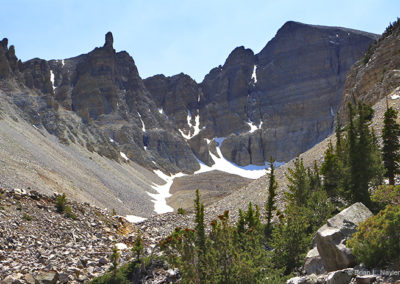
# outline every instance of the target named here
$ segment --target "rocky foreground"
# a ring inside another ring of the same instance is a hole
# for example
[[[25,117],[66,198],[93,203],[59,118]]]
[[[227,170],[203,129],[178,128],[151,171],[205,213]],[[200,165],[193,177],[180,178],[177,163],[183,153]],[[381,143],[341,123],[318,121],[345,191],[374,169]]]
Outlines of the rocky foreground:
[[[76,218],[68,218],[65,214],[57,212],[55,205],[55,196],[49,197],[34,191],[27,192],[20,189],[0,189],[1,194],[0,201],[0,283],[84,283],[95,277],[102,275],[109,270],[112,265],[108,259],[115,244],[120,250],[121,256],[119,262],[124,263],[132,259],[130,247],[141,229],[147,250],[150,254],[158,241],[164,233],[160,233],[155,227],[151,231],[140,224],[134,226],[119,216],[113,216],[109,212],[85,203],[67,202]],[[160,283],[168,276],[167,267],[165,269],[153,270],[148,277],[148,283]],[[163,228],[162,224],[157,228]],[[169,273],[174,273],[171,269]]]

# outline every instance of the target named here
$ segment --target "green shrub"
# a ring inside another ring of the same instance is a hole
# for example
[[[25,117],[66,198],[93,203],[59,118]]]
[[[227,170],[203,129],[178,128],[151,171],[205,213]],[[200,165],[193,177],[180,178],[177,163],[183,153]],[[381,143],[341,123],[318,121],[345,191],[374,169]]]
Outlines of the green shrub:
[[[66,196],[64,192],[63,194],[56,197],[55,204],[57,211],[57,212],[62,213],[65,211],[66,205]]]
[[[32,221],[34,218],[31,216],[25,213],[24,213],[22,217],[22,219],[28,221]]]
[[[400,185],[393,186],[391,185],[383,185],[378,187],[378,188],[371,197],[372,201],[376,202],[385,206],[390,204],[393,205],[400,205]]]
[[[136,256],[136,260],[138,261],[140,260],[140,256],[142,255],[144,251],[144,247],[142,237],[140,234],[136,239],[131,250],[134,255]]]
[[[55,203],[56,209],[58,213],[65,213],[65,216],[72,219],[76,220],[77,218],[77,217],[72,211],[71,207],[67,206],[66,203],[66,196],[64,192],[63,194],[56,197]]]
[[[177,214],[183,215],[187,213],[186,212],[183,208],[178,208],[177,210]]]
[[[388,204],[385,209],[381,211],[375,216],[370,217],[365,221],[359,224],[358,229],[352,239],[347,242],[348,245],[359,262],[363,263],[371,268],[379,267],[383,267],[400,261],[400,205],[393,206]]]
[[[139,261],[135,261],[119,266],[115,271],[109,272],[99,277],[95,278],[88,283],[93,284],[122,284],[141,283],[139,278],[143,278],[146,269],[161,259],[155,259],[153,260],[149,257],[144,257]]]

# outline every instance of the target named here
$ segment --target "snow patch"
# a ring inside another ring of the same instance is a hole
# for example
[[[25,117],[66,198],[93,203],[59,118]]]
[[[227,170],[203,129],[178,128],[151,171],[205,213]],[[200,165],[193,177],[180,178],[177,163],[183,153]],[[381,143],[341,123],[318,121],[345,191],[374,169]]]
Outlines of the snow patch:
[[[330,113],[333,118],[335,115],[333,108],[331,106],[330,110]]]
[[[392,95],[391,98],[393,100],[400,98],[400,95],[396,94],[394,95]]]
[[[214,164],[210,167],[206,165],[199,160],[198,161],[200,165],[200,169],[193,174],[197,174],[217,170],[251,179],[257,179],[264,175],[269,171],[265,170],[270,166],[266,162],[264,166],[251,165],[245,166],[239,166],[229,161],[223,157],[220,147],[216,148],[218,155],[221,157],[219,158],[211,152],[209,153],[213,160],[214,160]]]
[[[261,129],[263,123],[261,120],[258,126],[253,123],[253,122],[249,120],[247,123],[250,127],[250,129],[249,133],[252,133],[257,130]]]
[[[252,76],[251,78],[255,84],[256,82],[257,84],[257,76],[256,72],[257,68],[257,65],[254,65],[253,70]]]
[[[144,150],[148,151],[147,150],[147,146],[144,146]]]
[[[197,135],[200,131],[200,116],[198,115],[195,116],[195,124],[193,125],[191,121],[192,120],[192,116],[189,110],[188,111],[187,119],[187,123],[189,126],[189,132],[190,133],[186,134],[180,129],[179,130],[181,134],[184,138],[188,140]],[[193,127],[193,133],[191,133]]]
[[[125,159],[127,162],[129,159],[126,155],[125,153],[121,152],[120,153],[121,157]]]
[[[147,219],[142,217],[131,215],[127,215],[125,218],[128,222],[133,223],[138,223],[142,222],[146,220]]]
[[[153,198],[154,207],[154,211],[158,214],[161,214],[169,212],[173,212],[173,208],[168,205],[167,204],[166,199],[172,195],[169,192],[171,186],[173,182],[174,178],[179,177],[185,176],[186,175],[182,173],[178,173],[174,175],[170,176],[168,176],[161,171],[159,170],[155,170],[154,173],[158,175],[161,179],[165,181],[165,183],[161,185],[155,184],[152,185],[152,188],[158,192],[156,194],[147,192],[148,195]]]
[[[115,141],[111,138],[109,138],[109,140],[111,143],[115,143]]]
[[[39,128],[35,125],[34,124],[32,125],[35,129],[39,130]]]
[[[50,78],[52,85],[53,90],[55,90],[54,79],[54,74],[52,70],[50,70]]]
[[[265,164],[261,166],[255,165],[239,166],[225,159],[222,154],[220,147],[226,138],[224,137],[217,137],[213,139],[220,145],[216,149],[220,158],[210,152],[210,155],[215,163],[210,167],[206,165],[196,157],[195,157],[199,163],[200,169],[193,174],[198,174],[215,170],[237,175],[251,179],[257,179],[269,172],[269,163],[266,162]],[[165,183],[161,185],[153,183],[152,187],[157,193],[146,192],[153,200],[154,206],[154,210],[157,214],[161,214],[169,212],[173,212],[173,208],[167,204],[166,199],[172,195],[169,192],[175,178],[185,176],[187,175],[183,173],[179,173],[169,176],[158,170],[154,170],[155,174],[165,181]],[[283,164],[282,162],[274,162],[277,167]],[[207,139],[207,143],[212,142]]]
[[[138,115],[142,124],[142,131],[145,132],[146,132],[146,130],[144,122],[143,122],[141,114],[138,112],[137,113]]]
[[[162,108],[159,108],[158,111],[160,114],[164,114],[164,112]]]
[[[65,65],[65,62],[63,58],[61,61],[62,67]]]

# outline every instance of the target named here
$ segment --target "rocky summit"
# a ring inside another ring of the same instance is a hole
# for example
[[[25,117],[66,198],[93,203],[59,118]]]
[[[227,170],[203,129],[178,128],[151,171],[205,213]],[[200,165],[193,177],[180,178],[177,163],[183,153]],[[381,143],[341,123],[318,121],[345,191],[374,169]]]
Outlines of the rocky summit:
[[[77,133],[83,131],[76,126],[56,127],[64,117],[59,108],[71,111],[82,119],[83,126],[96,133],[92,139],[86,138],[82,141],[88,148],[113,159],[121,160],[118,148],[130,159],[149,169],[158,169],[168,173],[192,173],[199,169],[198,159],[208,165],[215,163],[209,154],[215,146],[211,141],[216,138],[224,138],[221,148],[223,157],[243,167],[250,164],[261,165],[272,155],[277,161],[287,161],[323,139],[332,131],[333,118],[340,105],[345,77],[351,66],[377,37],[376,35],[344,28],[316,26],[293,22],[287,22],[270,42],[257,54],[243,47],[234,49],[223,65],[215,68],[199,84],[185,74],[168,77],[158,75],[142,80],[132,57],[124,51],[116,52],[113,46],[114,39],[111,32],[107,33],[104,45],[86,54],[63,60],[49,60],[33,59],[26,62],[18,61],[13,46],[7,47],[8,41],[3,39],[0,55],[0,78],[17,80],[12,89],[24,89],[23,94],[15,98],[15,102],[26,114],[28,118],[59,137],[65,143],[76,143]],[[31,93],[37,94],[39,98],[29,98]]]

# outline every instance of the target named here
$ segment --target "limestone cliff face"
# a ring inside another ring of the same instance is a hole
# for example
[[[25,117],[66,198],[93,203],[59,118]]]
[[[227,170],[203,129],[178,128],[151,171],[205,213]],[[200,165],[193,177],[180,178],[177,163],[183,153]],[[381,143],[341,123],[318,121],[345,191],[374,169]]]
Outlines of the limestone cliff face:
[[[241,166],[252,164],[261,165],[272,156],[279,161],[287,161],[326,137],[332,130],[334,115],[339,107],[345,78],[351,66],[375,39],[375,35],[343,28],[314,26],[293,22],[287,22],[261,52],[256,54],[250,49],[239,47],[232,51],[223,65],[211,70],[200,84],[184,74],[168,77],[158,75],[142,80],[132,57],[126,51],[116,52],[113,47],[113,35],[107,32],[104,45],[86,54],[63,60],[47,60],[35,59],[22,63],[16,58],[14,47],[8,48],[8,40],[3,40],[0,45],[0,80],[12,85],[21,94],[13,96],[14,103],[26,113],[28,119],[35,124],[41,124],[51,133],[58,136],[64,143],[79,143],[91,150],[111,158],[122,161],[119,151],[125,153],[128,158],[149,169],[159,169],[171,173],[182,172],[191,173],[200,168],[196,158],[209,165],[214,163],[209,152],[217,155],[215,138],[225,138],[220,148],[224,157]]]
[[[397,99],[400,94],[400,21],[397,21],[387,29],[380,39],[372,44],[369,49],[361,59],[351,68],[346,81],[342,98],[343,102],[341,109],[340,108],[342,118],[346,121],[346,109],[349,102],[355,104],[359,99],[371,105],[375,103],[380,99],[387,96],[389,103],[393,99]]]
[[[113,47],[113,39],[112,34],[108,33],[103,47],[97,48],[87,54],[74,58],[68,59],[61,63],[61,68],[59,61],[53,62],[54,72],[59,78],[55,85],[56,97],[60,104],[75,112],[87,122],[102,130],[111,140],[118,144],[120,149],[131,159],[148,168],[160,168],[167,172],[192,172],[200,167],[193,156],[189,146],[176,129],[174,125],[159,109],[147,89],[139,74],[133,59],[126,51],[116,53]]]
[[[287,22],[259,54],[254,54],[252,50],[239,47],[232,51],[223,66],[212,69],[199,85],[200,91],[192,87],[191,95],[185,94],[186,97],[201,98],[197,104],[199,116],[200,132],[188,140],[193,152],[205,163],[212,164],[209,154],[210,148],[205,141],[218,137],[226,137],[221,148],[224,157],[241,166],[252,164],[261,165],[272,156],[279,161],[287,161],[306,150],[326,137],[332,130],[335,114],[340,105],[345,78],[353,63],[359,59],[368,47],[378,36],[345,28],[307,25],[295,22]],[[167,97],[175,100],[174,89],[168,81],[174,81],[174,85],[180,85],[175,81],[183,79],[178,76],[170,78],[158,76],[146,80],[146,85],[154,97],[159,98],[159,106]],[[179,107],[182,103],[176,103],[174,113],[179,113],[178,126],[183,126],[186,106]]]

